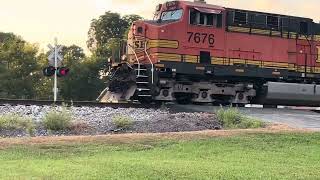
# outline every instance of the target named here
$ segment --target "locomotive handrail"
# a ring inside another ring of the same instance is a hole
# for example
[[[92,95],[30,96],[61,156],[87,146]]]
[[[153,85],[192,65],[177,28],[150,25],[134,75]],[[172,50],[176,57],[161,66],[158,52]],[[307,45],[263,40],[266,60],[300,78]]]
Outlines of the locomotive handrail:
[[[132,48],[130,44],[128,44],[128,46],[133,52],[135,56],[136,60],[138,64],[138,76],[140,76],[140,71],[141,65],[139,61],[138,57],[134,49],[133,50],[133,46]]]
[[[150,63],[152,67],[151,71],[152,73],[152,84],[154,84],[154,65],[150,58],[150,57],[147,51],[147,45],[148,41],[146,39],[145,46],[145,53],[147,56]]]

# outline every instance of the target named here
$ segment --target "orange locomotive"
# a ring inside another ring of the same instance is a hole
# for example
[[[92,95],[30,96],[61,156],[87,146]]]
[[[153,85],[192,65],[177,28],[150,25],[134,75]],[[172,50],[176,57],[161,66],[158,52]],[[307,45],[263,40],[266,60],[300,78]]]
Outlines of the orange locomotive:
[[[243,105],[250,103],[318,106],[320,101],[320,87],[319,83],[320,73],[320,24],[314,23],[313,19],[227,8],[208,4],[201,0],[193,2],[185,1],[171,1],[157,6],[154,20],[134,22],[128,36],[125,57],[120,65],[113,67],[108,88],[99,97],[100,102],[135,99],[142,102],[161,101],[176,101],[180,103],[229,103]]]

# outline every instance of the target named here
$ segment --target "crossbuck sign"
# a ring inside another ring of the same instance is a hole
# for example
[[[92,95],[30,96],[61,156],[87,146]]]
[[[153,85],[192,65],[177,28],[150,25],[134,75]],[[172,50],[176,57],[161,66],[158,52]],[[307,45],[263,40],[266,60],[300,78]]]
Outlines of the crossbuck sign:
[[[60,66],[61,66],[63,60],[63,56],[59,53],[62,51],[63,46],[59,45],[57,45],[54,47],[50,44],[49,43],[48,47],[50,50],[50,55],[48,57],[50,67],[51,66],[55,67],[55,56],[58,56],[57,57],[57,66],[56,68]],[[56,51],[57,51],[57,55],[56,55]]]

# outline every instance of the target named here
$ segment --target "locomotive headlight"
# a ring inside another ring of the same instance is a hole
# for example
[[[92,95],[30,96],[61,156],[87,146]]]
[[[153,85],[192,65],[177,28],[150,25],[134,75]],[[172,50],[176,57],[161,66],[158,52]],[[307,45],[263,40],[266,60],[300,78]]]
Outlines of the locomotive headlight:
[[[143,28],[142,27],[138,27],[137,32],[140,34],[144,33],[143,32]]]
[[[176,72],[177,70],[176,69],[172,69],[172,72]]]

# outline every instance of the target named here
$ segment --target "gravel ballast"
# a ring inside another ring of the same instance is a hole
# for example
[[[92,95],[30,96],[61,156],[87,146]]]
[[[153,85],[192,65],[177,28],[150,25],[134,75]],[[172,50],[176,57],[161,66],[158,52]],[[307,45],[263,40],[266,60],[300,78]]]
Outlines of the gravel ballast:
[[[11,114],[17,114],[20,116],[31,118],[36,125],[35,136],[62,135],[92,135],[116,133],[154,133],[171,132],[194,131],[198,131],[212,129],[220,129],[221,127],[214,114],[206,113],[171,113],[167,110],[153,109],[137,109],[133,108],[123,109],[124,108],[115,109],[107,107],[102,108],[94,107],[71,107],[66,109],[72,113],[73,123],[73,127],[68,130],[57,132],[52,132],[45,129],[42,122],[46,114],[52,110],[62,111],[63,107],[41,106],[28,106],[20,105],[18,106],[4,105],[0,107],[0,115]],[[129,117],[133,122],[129,129],[120,129],[115,126],[113,119],[116,116]],[[20,130],[16,131],[0,130],[0,136],[20,137],[27,136],[27,133]]]

